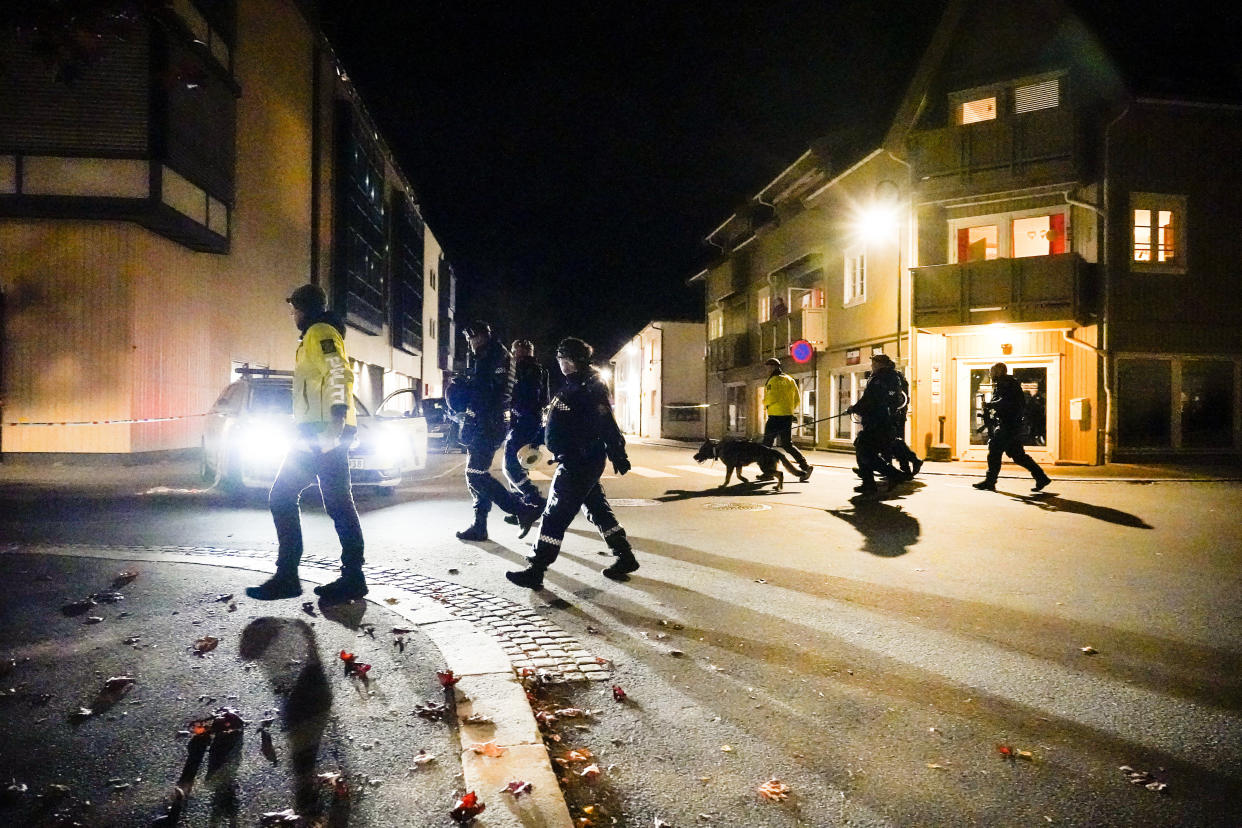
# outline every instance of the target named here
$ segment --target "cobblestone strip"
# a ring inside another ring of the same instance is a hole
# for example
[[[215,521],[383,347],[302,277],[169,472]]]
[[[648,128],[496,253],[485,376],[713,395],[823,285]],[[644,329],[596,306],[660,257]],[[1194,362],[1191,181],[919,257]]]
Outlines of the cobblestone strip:
[[[573,637],[531,609],[480,590],[402,569],[367,564],[364,569],[368,583],[397,587],[441,603],[450,614],[479,626],[498,642],[519,676],[526,670],[532,670],[548,681],[608,681],[611,677],[609,664],[590,653]],[[273,560],[275,552],[200,546],[164,546],[61,544],[61,548],[87,548],[165,553],[185,555],[206,555]],[[332,571],[339,569],[339,560],[315,555],[303,555],[302,565]]]

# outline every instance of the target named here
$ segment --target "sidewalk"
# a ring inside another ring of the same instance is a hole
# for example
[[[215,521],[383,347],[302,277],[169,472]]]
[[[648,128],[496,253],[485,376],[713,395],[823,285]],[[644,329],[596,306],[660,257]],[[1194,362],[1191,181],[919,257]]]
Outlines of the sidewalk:
[[[0,774],[10,786],[0,801],[0,821],[16,825],[88,824],[151,825],[169,815],[197,824],[257,825],[289,808],[307,820],[263,824],[422,826],[454,824],[448,815],[461,793],[474,789],[487,807],[476,826],[570,825],[570,818],[521,686],[497,644],[435,602],[394,587],[376,587],[367,601],[326,608],[317,604],[304,578],[304,598],[262,603],[245,597],[244,586],[261,580],[270,563],[79,548],[0,554],[0,579],[13,586],[0,611]],[[532,782],[533,790],[519,799],[498,791],[512,781]],[[457,683],[447,690],[436,673],[454,667]],[[469,746],[489,742],[498,756],[480,755]],[[348,671],[342,651],[370,669]],[[304,568],[302,575],[325,580],[331,574]]]
[[[1115,463],[1097,466],[1058,465],[1044,467],[1052,479],[1085,482],[1242,482],[1242,465],[1225,463],[1183,464],[1135,464]],[[986,463],[957,461],[939,462],[927,461],[920,472],[920,476],[949,476],[982,477],[986,470]],[[812,466],[850,470],[855,464],[853,454],[845,451],[810,450],[799,447]],[[700,441],[683,441],[660,438],[647,438],[626,434],[626,440],[631,443],[671,447],[692,451],[698,448]],[[1028,476],[1025,471],[1007,462],[1002,469],[1001,478],[1023,478]]]

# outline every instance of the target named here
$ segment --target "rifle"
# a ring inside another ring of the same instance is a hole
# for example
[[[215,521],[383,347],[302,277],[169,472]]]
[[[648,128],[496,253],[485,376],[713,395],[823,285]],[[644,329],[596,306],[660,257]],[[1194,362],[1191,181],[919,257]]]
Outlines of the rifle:
[[[981,408],[983,417],[983,424],[976,429],[976,433],[982,433],[986,431],[988,439],[991,440],[997,427],[996,419],[994,411],[989,403],[984,403]]]

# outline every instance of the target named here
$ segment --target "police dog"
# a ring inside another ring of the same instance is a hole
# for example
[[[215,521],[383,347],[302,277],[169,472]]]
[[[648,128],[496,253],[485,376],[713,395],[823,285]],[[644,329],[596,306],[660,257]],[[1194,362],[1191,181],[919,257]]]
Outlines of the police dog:
[[[776,479],[777,483],[775,491],[782,491],[784,476],[777,464],[782,464],[790,474],[802,481],[809,475],[802,472],[787,459],[783,453],[755,441],[736,439],[728,439],[720,441],[707,439],[693,457],[699,463],[718,458],[726,467],[726,477],[720,488],[728,487],[732,474],[736,473],[738,480],[745,483],[751,482],[741,474],[741,469],[748,464],[757,463],[763,473],[756,480],[761,481]]]

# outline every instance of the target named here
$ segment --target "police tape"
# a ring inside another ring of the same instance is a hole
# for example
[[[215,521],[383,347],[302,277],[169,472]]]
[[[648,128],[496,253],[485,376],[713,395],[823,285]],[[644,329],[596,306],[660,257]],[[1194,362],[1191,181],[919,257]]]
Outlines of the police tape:
[[[685,409],[698,409],[710,407],[715,404],[706,403],[702,404],[667,404],[663,405],[664,408]]]
[[[206,416],[206,413],[201,414],[172,416],[167,417],[118,419],[104,420],[76,421],[30,421],[20,420],[0,423],[4,427],[27,426],[82,426],[120,424],[136,424],[174,421]]]

